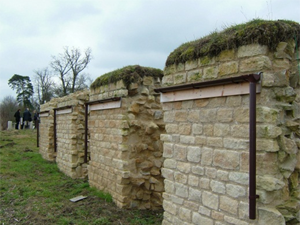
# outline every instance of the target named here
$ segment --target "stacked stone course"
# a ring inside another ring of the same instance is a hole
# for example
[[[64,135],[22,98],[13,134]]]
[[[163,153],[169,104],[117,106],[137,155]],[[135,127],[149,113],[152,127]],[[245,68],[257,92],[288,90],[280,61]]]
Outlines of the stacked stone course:
[[[162,194],[164,190],[163,179],[160,171],[163,163],[162,152],[162,144],[160,140],[160,134],[164,132],[164,127],[162,111],[160,103],[159,94],[155,93],[153,89],[161,84],[156,78],[146,76],[126,87],[122,81],[102,86],[91,92],[90,101],[95,101],[117,97],[121,97],[121,107],[119,108],[90,111],[88,120],[89,134],[89,146],[91,154],[91,158],[88,169],[89,181],[90,185],[102,190],[109,192],[117,205],[122,208],[159,209],[162,204]]]
[[[43,158],[49,161],[55,161],[56,154],[54,148],[54,122],[53,124],[54,117],[54,113],[53,109],[57,106],[56,102],[50,101],[50,102],[43,104],[40,109],[41,113],[46,115],[40,117],[39,130],[39,151]]]
[[[59,169],[67,175],[73,178],[83,178],[87,176],[87,165],[84,161],[84,129],[85,119],[84,115],[85,111],[84,105],[89,99],[88,90],[79,92],[60,98],[56,98],[41,106],[41,111],[49,111],[49,117],[41,117],[40,130],[40,152],[46,160],[56,161]],[[70,107],[71,113],[61,114],[56,113],[56,130],[54,130],[54,113],[62,107]],[[54,146],[54,132],[56,132],[56,153]]]
[[[300,145],[299,136],[300,109],[299,76],[299,60],[296,56],[298,49],[294,52],[295,46],[292,40],[288,42],[280,42],[275,52],[270,51],[267,47],[255,44],[240,47],[236,50],[227,50],[212,58],[205,57],[192,61],[166,67],[162,85],[169,86],[219,79],[253,73],[263,72],[261,93],[257,95],[257,194],[261,195],[257,201],[258,215],[256,220],[248,220],[249,146],[249,95],[242,95],[171,102],[163,103],[164,119],[167,134],[161,134],[161,139],[164,143],[164,162],[162,172],[165,179],[165,188],[163,206],[165,211],[163,225],[180,224],[204,224],[209,225],[234,224],[238,225],[245,224],[294,224],[300,222],[299,203],[300,199],[299,192],[299,151]]]

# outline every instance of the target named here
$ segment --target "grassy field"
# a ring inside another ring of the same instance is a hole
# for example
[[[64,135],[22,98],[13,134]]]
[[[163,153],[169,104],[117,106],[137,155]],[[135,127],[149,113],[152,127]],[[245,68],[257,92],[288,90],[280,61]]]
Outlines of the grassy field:
[[[97,224],[113,225],[117,224],[121,225],[130,224],[161,224],[162,220],[162,211],[124,210],[117,208],[113,202],[110,195],[89,187],[87,180],[74,180],[66,176],[59,171],[55,163],[44,160],[38,152],[36,145],[36,130],[24,130],[20,131],[0,131],[0,225],[25,224],[69,224],[88,225]],[[70,199],[80,195],[88,196],[86,199],[76,202],[71,202]]]

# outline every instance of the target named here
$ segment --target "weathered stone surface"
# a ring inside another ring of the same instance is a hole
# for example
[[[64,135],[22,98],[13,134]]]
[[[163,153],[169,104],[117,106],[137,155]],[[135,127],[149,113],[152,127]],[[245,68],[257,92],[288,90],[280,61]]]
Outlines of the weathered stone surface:
[[[210,67],[204,68],[203,73],[203,78],[206,79],[210,79],[217,78],[219,72],[219,68],[217,66],[214,66]]]
[[[219,76],[223,76],[237,73],[238,71],[238,62],[236,62],[232,61],[234,62],[229,62],[220,64],[219,69]]]
[[[283,181],[270,176],[264,175],[266,176],[257,176],[257,188],[262,189],[268,191],[273,191],[282,189],[285,185],[285,183]]]
[[[234,198],[243,197],[245,196],[247,192],[246,193],[246,188],[242,186],[238,185],[228,184],[226,186],[226,193],[230,196]]]
[[[225,211],[233,215],[237,215],[238,209],[238,201],[231,198],[225,196],[221,196],[220,199],[220,209]]]
[[[203,205],[209,207],[209,208],[217,210],[218,208],[219,203],[219,199],[218,195],[210,193],[211,192],[205,191],[202,194],[202,201]]]
[[[298,149],[295,141],[289,138],[287,138],[283,136],[281,136],[280,139],[280,148],[286,152],[286,153],[291,154],[296,154],[298,151]]]
[[[252,45],[247,45],[239,47],[238,50],[237,54],[238,58],[240,58],[254,56],[267,54],[268,50],[267,46],[265,46],[257,44],[250,44]]]
[[[213,165],[225,169],[234,169],[238,167],[239,165],[239,153],[238,153],[234,151],[219,150],[215,150],[214,152]]]
[[[272,64],[271,60],[266,56],[257,56],[259,57],[248,58],[250,59],[245,59],[240,62],[240,72],[253,72],[266,70],[271,68]]]
[[[212,225],[214,224],[213,220],[207,217],[201,215],[195,212],[193,212],[192,219],[193,224],[197,225],[201,225],[203,224],[208,225]]]
[[[261,207],[259,207],[258,210],[259,219],[258,221],[258,225],[264,225],[268,224],[277,225],[285,225],[285,221],[284,218],[281,213],[277,210],[273,208]]]

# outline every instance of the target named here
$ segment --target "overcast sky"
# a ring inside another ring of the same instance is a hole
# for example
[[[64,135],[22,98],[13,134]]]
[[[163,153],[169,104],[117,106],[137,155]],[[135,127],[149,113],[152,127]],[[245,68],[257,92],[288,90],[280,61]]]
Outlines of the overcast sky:
[[[285,19],[300,22],[300,0],[203,0],[25,0],[0,0],[0,102],[6,95],[16,96],[15,92],[8,85],[8,80],[15,74],[29,76],[33,81],[34,71],[49,67],[51,57],[63,52],[65,46],[78,48],[83,52],[86,48],[91,48],[93,58],[88,67],[84,72],[89,74],[93,80],[105,73],[130,65],[138,65],[163,69],[168,55],[183,43],[197,39],[207,35],[214,31],[220,31],[231,25],[247,22],[255,18],[271,20]]]

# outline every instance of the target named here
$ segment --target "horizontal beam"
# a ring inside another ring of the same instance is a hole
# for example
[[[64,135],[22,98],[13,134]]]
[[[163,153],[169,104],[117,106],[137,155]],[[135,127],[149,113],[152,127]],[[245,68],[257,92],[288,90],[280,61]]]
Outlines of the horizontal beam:
[[[155,92],[159,92],[164,93],[176,91],[192,89],[197,89],[206,87],[222,85],[229,84],[235,84],[239,83],[248,82],[251,80],[256,80],[257,82],[260,78],[261,73],[256,73],[258,74],[252,74],[244,75],[236,77],[233,77],[221,79],[208,81],[193,83],[188,84],[178,85],[167,87],[158,88],[154,89]]]

